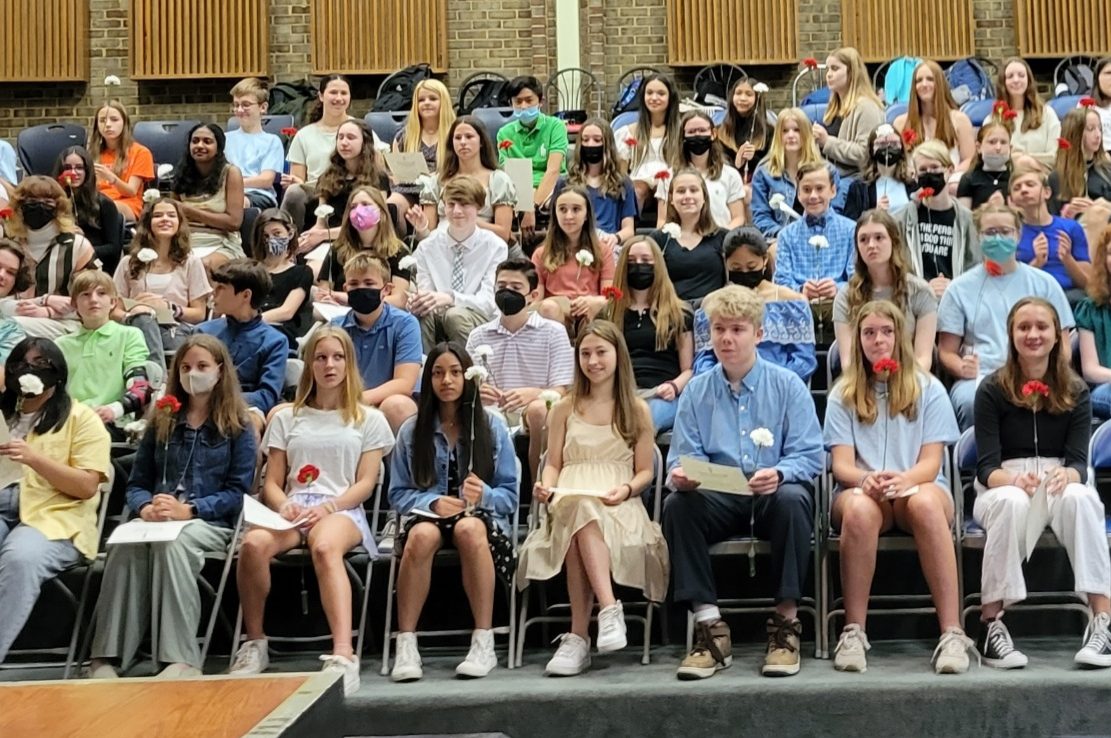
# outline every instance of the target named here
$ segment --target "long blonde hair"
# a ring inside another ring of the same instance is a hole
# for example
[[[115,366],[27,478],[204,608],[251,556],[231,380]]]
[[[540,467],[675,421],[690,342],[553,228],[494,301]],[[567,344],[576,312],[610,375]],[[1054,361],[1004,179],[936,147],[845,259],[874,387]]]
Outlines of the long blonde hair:
[[[590,395],[591,384],[581,367],[578,356],[581,345],[586,337],[595,336],[612,345],[616,353],[616,366],[613,385],[614,405],[612,427],[630,447],[634,447],[639,437],[646,429],[643,401],[637,397],[633,371],[627,346],[622,331],[608,320],[595,320],[579,331],[575,344],[575,371],[571,393],[572,408],[578,411]]]
[[[404,250],[404,244],[396,235],[387,202],[382,192],[375,187],[363,185],[354,188],[349,196],[336,239],[332,245],[333,254],[341,266],[358,253],[367,251],[387,260]],[[350,213],[353,208],[354,197],[361,193],[367,194],[380,211],[380,218],[369,249],[364,249],[358,233],[350,220]]]
[[[166,378],[166,395],[176,398],[182,407],[180,413],[186,413],[191,398],[180,383],[180,366],[188,352],[196,346],[208,352],[219,366],[219,378],[212,391],[209,403],[209,418],[222,436],[230,438],[246,429],[247,409],[240,387],[235,366],[223,342],[209,334],[195,333],[187,337],[177,350]],[[170,438],[178,416],[160,411],[152,405],[153,424],[158,442],[165,443]]]
[[[936,119],[934,137],[943,142],[950,149],[958,144],[956,129],[952,121],[950,113],[958,109],[943,71],[937,63],[931,60],[924,60],[914,70],[904,130],[911,129],[917,135],[919,143],[926,140],[922,117],[921,103],[916,90],[918,72],[925,67],[932,72],[934,81],[933,112]]]
[[[837,118],[847,117],[863,100],[870,100],[882,110],[884,106],[882,101],[873,88],[864,62],[858,50],[853,47],[842,47],[830,54],[847,67],[847,87],[844,95],[831,91],[829,102],[823,119],[827,124]]]
[[[621,293],[610,305],[610,319],[619,327],[623,326],[625,313],[632,303],[631,291],[627,281],[627,270],[631,248],[638,244],[644,244],[650,251],[653,257],[654,279],[648,290],[649,313],[656,327],[656,351],[663,351],[672,347],[677,348],[680,335],[686,330],[686,314],[689,308],[687,303],[679,299],[668,273],[662,252],[656,242],[648,236],[637,235],[630,238],[622,245],[622,251],[616,266],[614,285]]]
[[[315,399],[317,388],[313,367],[315,351],[322,341],[331,338],[340,342],[346,360],[344,381],[341,390],[340,409],[344,424],[353,425],[363,422],[364,412],[360,401],[363,388],[354,346],[347,332],[338,326],[326,325],[314,331],[305,345],[302,355],[306,363],[297,387],[294,403],[295,414]]]
[[[872,364],[865,358],[860,338],[861,324],[866,317],[874,315],[893,321],[895,340],[891,358],[898,364],[898,369],[889,376],[887,383],[889,418],[895,418],[900,414],[912,421],[917,417],[921,388],[919,381],[919,368],[915,358],[910,335],[906,328],[906,322],[901,309],[888,300],[875,300],[864,304],[852,319],[852,341],[851,350],[852,362],[837,384],[841,398],[846,405],[852,407],[859,420],[866,424],[874,423],[878,416],[876,392],[873,382],[875,375]]]
[[[422,142],[422,123],[419,116],[418,101],[422,91],[429,90],[435,93],[439,98],[440,103],[437,133],[438,138],[436,159],[437,165],[444,160],[448,139],[448,132],[455,119],[455,113],[451,104],[450,93],[443,83],[435,79],[428,79],[418,82],[414,89],[409,116],[403,129],[402,152],[420,152]]]
[[[126,109],[119,100],[113,99],[98,107],[94,115],[89,140],[88,149],[95,158],[96,162],[100,162],[100,156],[109,146],[99,128],[99,113],[108,107],[119,113],[123,121],[123,127],[116,145],[116,158],[111,170],[116,174],[121,176],[127,165],[129,151],[134,142],[133,129],[130,117]],[[94,173],[88,172],[86,176],[93,176]]]
[[[798,125],[800,140],[800,148],[798,166],[814,162],[824,161],[820,151],[813,137],[811,124],[804,111],[798,108],[787,108],[780,112],[773,134],[767,155],[761,163],[772,177],[782,177],[786,171],[786,152],[783,140],[783,132],[787,122],[792,121]]]

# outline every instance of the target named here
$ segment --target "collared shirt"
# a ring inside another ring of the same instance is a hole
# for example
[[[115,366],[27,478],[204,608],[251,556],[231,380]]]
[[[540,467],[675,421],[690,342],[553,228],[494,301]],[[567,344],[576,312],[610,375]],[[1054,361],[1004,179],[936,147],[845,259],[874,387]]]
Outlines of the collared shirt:
[[[545,389],[572,385],[574,370],[574,353],[565,329],[561,324],[543,317],[537,312],[532,312],[524,326],[516,332],[511,332],[502,325],[500,317],[473,329],[468,338],[466,349],[472,357],[477,346],[487,345],[494,351],[488,362],[492,383],[500,390],[511,390],[524,387]]]
[[[847,282],[854,272],[855,256],[854,222],[830,210],[818,219],[807,216],[793,222],[781,230],[778,237],[777,258],[774,281],[797,292],[807,280],[833,279],[839,286]],[[810,242],[817,237],[824,237],[828,245],[819,247]]]
[[[796,374],[759,357],[739,384],[739,392],[734,392],[721,365],[693,378],[680,396],[668,457],[668,472],[680,465],[680,456],[688,456],[741,469],[747,476],[762,468],[774,468],[783,474],[783,483],[810,482],[821,473],[824,463],[823,441],[813,401],[806,387]],[[759,428],[771,430],[774,441],[770,448],[757,448],[749,434]]]
[[[383,303],[381,314],[371,327],[365,328],[359,324],[353,310],[334,319],[331,324],[342,327],[350,336],[354,345],[359,369],[365,389],[373,389],[395,378],[396,366],[404,364],[421,364],[422,354],[422,344],[419,323],[414,316],[387,303]]]
[[[259,409],[264,415],[279,401],[285,382],[285,372],[288,355],[288,341],[283,333],[262,321],[259,314],[245,323],[228,317],[209,320],[197,326],[197,331],[216,337],[225,344],[234,363],[244,396],[244,400],[248,407]]]
[[[111,320],[93,331],[82,327],[78,333],[61,336],[55,341],[67,361],[69,372],[67,390],[71,397],[94,408],[106,405],[120,400],[126,388],[125,375],[132,370],[143,367],[149,356],[149,352],[141,331],[133,326],[126,326]]]
[[[541,113],[532,127],[526,127],[516,120],[502,126],[497,135],[499,159],[499,166],[504,166],[506,159],[526,158],[532,161],[534,189],[539,185],[546,171],[549,157],[553,153],[563,153],[563,159],[560,168],[560,174],[566,174],[566,162],[569,143],[566,128],[563,120]],[[503,149],[502,142],[509,142],[508,146]]]
[[[497,313],[494,295],[496,266],[507,258],[508,248],[507,243],[491,231],[476,226],[474,232],[460,243],[463,250],[463,290],[458,292],[452,290],[452,273],[455,249],[459,247],[447,230],[436,230],[419,243],[414,255],[417,263],[417,289],[423,292],[445,292],[453,295],[456,305],[476,309],[492,319]]]

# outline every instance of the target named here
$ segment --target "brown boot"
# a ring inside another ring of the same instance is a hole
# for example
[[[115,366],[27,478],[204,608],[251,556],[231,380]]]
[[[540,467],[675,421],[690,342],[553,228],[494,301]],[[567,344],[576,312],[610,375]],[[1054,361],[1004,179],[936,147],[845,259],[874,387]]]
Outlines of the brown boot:
[[[694,641],[691,651],[682,661],[676,675],[681,680],[705,679],[712,676],[718,671],[732,665],[731,644],[731,635],[729,627],[722,619],[709,623],[696,623]]]
[[[776,612],[767,622],[766,628],[767,636],[767,649],[762,674],[766,676],[787,676],[797,674],[800,668],[800,642],[802,630],[801,622],[797,618],[788,620]]]

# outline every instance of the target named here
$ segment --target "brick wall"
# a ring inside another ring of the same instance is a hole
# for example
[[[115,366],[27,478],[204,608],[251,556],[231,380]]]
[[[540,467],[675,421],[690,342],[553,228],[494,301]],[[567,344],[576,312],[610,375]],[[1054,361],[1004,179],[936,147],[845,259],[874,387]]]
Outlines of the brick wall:
[[[136,83],[128,78],[127,0],[90,0],[91,63],[89,84],[0,84],[0,138],[11,140],[24,126],[57,120],[74,120],[88,124],[97,106],[108,97],[119,97],[138,118],[150,120],[194,118],[224,123],[230,115],[228,91],[235,80],[185,80]],[[449,87],[454,90],[473,71],[498,70],[509,76],[528,71],[543,78],[555,70],[554,0],[448,0]],[[665,0],[579,0],[582,64],[594,73],[604,94],[604,110],[611,106],[619,76],[634,66],[654,66],[673,74],[685,95],[692,89],[695,69],[666,67]],[[271,0],[271,76],[284,81],[305,79],[310,67],[309,23],[304,0]],[[1012,0],[974,0],[976,53],[997,61],[1015,52],[1014,21]],[[820,58],[840,44],[840,0],[799,0],[800,56],[814,55]],[[790,103],[789,84],[796,69],[790,65],[748,66],[749,73],[770,85],[770,105],[776,109]],[[355,78],[353,112],[360,114],[368,110],[381,76]],[[1035,63],[1034,69],[1047,91],[1053,67],[1049,61]],[[121,77],[122,86],[105,89],[103,79],[109,74]]]

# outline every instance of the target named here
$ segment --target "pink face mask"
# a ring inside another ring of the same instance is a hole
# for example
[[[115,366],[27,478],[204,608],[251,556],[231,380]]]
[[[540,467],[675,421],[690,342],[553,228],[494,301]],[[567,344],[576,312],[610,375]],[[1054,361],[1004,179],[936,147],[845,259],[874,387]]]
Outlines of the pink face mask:
[[[360,231],[368,230],[376,226],[380,221],[381,214],[380,210],[376,205],[370,204],[360,204],[351,210],[349,216],[349,220],[356,229]]]

